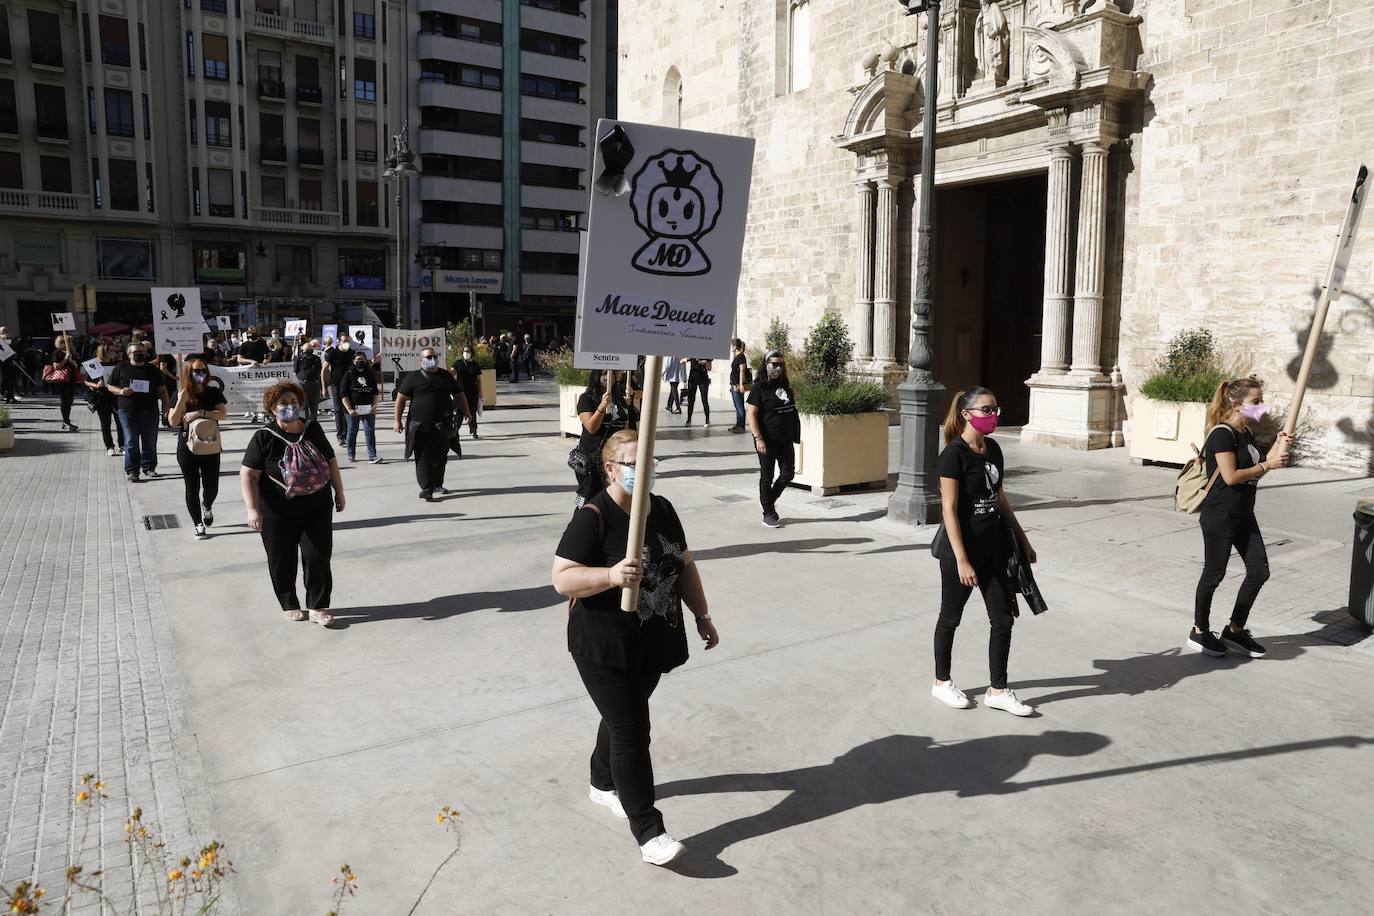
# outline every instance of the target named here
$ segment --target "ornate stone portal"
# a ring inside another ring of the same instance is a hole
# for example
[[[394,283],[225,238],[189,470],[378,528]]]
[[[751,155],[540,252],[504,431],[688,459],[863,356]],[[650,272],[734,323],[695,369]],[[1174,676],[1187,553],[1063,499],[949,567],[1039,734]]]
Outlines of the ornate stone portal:
[[[1114,365],[1119,307],[1107,291],[1107,241],[1123,217],[1111,204],[1120,169],[1113,166],[1112,149],[1134,130],[1150,76],[1135,69],[1141,19],[1121,13],[1113,3],[1052,0],[959,0],[944,8],[940,32],[941,82],[938,88],[937,187],[964,185],[1044,173],[1047,177],[1046,231],[1040,369],[1030,379],[1030,418],[1022,440],[1082,449],[1121,445],[1120,386],[1103,370]],[[911,311],[898,305],[893,274],[901,228],[917,224],[918,205],[898,214],[898,191],[914,180],[915,193],[906,198],[919,200],[920,118],[928,97],[919,77],[928,36],[923,34],[915,44],[866,58],[851,110],[836,143],[855,154],[859,235],[854,328],[857,356],[876,369],[897,364],[898,319]],[[939,327],[941,305],[937,297],[933,319]]]

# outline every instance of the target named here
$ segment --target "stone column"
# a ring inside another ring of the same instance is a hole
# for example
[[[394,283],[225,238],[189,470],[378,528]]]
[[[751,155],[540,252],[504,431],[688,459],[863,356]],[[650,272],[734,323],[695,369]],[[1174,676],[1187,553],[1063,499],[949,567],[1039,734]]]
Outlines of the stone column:
[[[895,288],[897,203],[896,185],[892,180],[880,179],[877,183],[876,234],[874,266],[874,359],[891,364],[896,361],[896,311]]]
[[[1068,368],[1071,306],[1073,295],[1071,284],[1072,219],[1071,208],[1073,150],[1066,143],[1052,148],[1048,176],[1047,215],[1042,328],[1042,360],[1040,370],[1041,375],[1065,373]]]
[[[856,184],[858,205],[857,224],[858,228],[856,278],[856,299],[854,325],[855,345],[855,358],[862,360],[870,359],[873,354],[874,289],[873,284],[873,219],[875,192],[872,183],[859,180]]]
[[[1100,363],[1105,262],[1107,167],[1108,153],[1100,141],[1092,140],[1083,145],[1073,323],[1072,374],[1095,379],[1102,378]]]

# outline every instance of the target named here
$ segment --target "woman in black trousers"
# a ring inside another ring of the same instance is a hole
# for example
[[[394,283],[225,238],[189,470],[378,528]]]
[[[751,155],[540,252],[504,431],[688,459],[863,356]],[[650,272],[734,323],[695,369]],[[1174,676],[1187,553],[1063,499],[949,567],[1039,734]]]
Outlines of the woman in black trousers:
[[[793,479],[795,470],[795,444],[800,441],[800,421],[796,406],[795,392],[788,379],[784,355],[779,350],[772,350],[765,357],[763,370],[754,381],[746,403],[747,426],[752,435],[760,466],[759,490],[763,525],[772,528],[781,526],[776,510],[776,502]]]
[[[124,444],[123,426],[118,421],[116,398],[107,389],[105,379],[122,358],[122,353],[119,347],[107,338],[102,339],[96,350],[96,358],[104,369],[104,375],[97,379],[87,379],[84,383],[91,392],[90,396],[99,421],[102,438],[108,455],[119,456],[123,454]]]
[[[71,423],[71,410],[82,371],[73,354],[71,341],[67,333],[55,340],[55,348],[51,356],[49,365],[45,367],[43,379],[54,387],[60,399],[59,405],[62,431],[77,432],[79,428]]]
[[[296,590],[297,557],[303,566],[309,619],[328,628],[335,622],[329,610],[332,587],[332,515],[345,509],[345,498],[339,466],[332,446],[317,422],[305,422],[302,417],[306,393],[294,380],[272,384],[263,394],[263,408],[270,420],[249,442],[239,474],[249,527],[261,533],[273,588],[281,608],[290,621],[306,620]],[[291,445],[303,442],[310,446],[295,453],[327,479],[316,490],[289,496],[281,464]]]
[[[1007,684],[1007,667],[1016,607],[1015,589],[1006,572],[1013,537],[1018,540],[1025,562],[1036,563],[1036,555],[1019,523],[1003,488],[1004,460],[999,444],[990,436],[997,428],[1000,412],[994,392],[982,387],[972,387],[956,394],[944,426],[946,445],[935,466],[941,484],[942,518],[947,544],[939,553],[942,587],[941,605],[934,640],[936,674],[931,694],[952,708],[971,708],[974,704],[953,682],[950,669],[954,634],[974,587],[981,591],[991,627],[988,652],[991,684],[984,699],[984,705],[1020,716],[1031,716],[1033,708],[1019,700]]]
[[[1195,622],[1184,648],[1214,657],[1224,656],[1229,649],[1254,658],[1264,657],[1266,648],[1252,638],[1246,626],[1251,608],[1269,575],[1267,555],[1254,511],[1259,478],[1288,464],[1292,437],[1283,432],[1262,461],[1249,425],[1260,421],[1269,409],[1263,401],[1263,383],[1255,377],[1230,380],[1220,384],[1208,409],[1209,434],[1203,452],[1209,485],[1201,508],[1200,521],[1204,543],[1204,567],[1195,595]],[[1219,636],[1210,630],[1210,612],[1214,592],[1224,579],[1232,547],[1241,555],[1246,571],[1229,622]]]
[[[186,505],[193,524],[196,539],[207,539],[207,527],[213,524],[213,504],[218,495],[221,454],[218,450],[210,454],[196,454],[192,452],[189,437],[191,425],[201,420],[214,421],[218,438],[217,424],[227,419],[227,401],[221,391],[209,386],[210,374],[207,362],[201,356],[193,356],[184,361],[177,400],[167,415],[169,425],[178,431],[177,460],[183,475]]]
[[[687,387],[686,398],[687,408],[684,426],[690,426],[698,395],[703,418],[703,428],[709,428],[710,411],[708,398],[710,382],[710,371],[713,364],[711,359],[695,359],[684,360],[684,367],[687,372]]]
[[[555,589],[569,598],[568,647],[586,689],[602,718],[590,764],[589,799],[627,820],[646,863],[664,866],[684,852],[684,846],[665,831],[662,815],[655,806],[655,786],[651,758],[649,700],[662,675],[685,663],[689,654],[681,605],[685,603],[695,617],[696,630],[709,651],[720,641],[710,617],[700,576],[673,505],[662,497],[652,496],[642,556],[626,557],[638,433],[624,429],[607,439],[600,458],[608,486],[573,514],[556,552],[552,573]],[[621,612],[622,587],[639,586],[635,613]]]

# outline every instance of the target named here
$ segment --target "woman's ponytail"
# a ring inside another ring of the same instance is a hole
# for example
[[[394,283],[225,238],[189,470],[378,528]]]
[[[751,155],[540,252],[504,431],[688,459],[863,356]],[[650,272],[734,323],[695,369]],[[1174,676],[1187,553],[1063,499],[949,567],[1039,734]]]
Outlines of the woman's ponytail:
[[[971,409],[978,398],[987,395],[996,395],[990,389],[980,386],[972,386],[958,392],[954,397],[943,425],[944,440],[947,444],[962,436],[966,423],[962,415],[962,411]]]

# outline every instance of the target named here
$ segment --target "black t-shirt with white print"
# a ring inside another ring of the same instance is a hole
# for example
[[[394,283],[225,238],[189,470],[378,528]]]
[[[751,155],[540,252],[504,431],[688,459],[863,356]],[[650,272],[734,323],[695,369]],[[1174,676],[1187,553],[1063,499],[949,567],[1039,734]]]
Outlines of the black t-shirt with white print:
[[[607,409],[597,433],[590,432],[584,426],[579,444],[580,449],[589,454],[599,454],[603,444],[611,435],[628,427],[632,429],[635,418],[634,411],[619,397],[613,396],[611,406]],[[600,397],[590,392],[584,392],[579,398],[576,409],[578,414],[595,412],[600,404]]]
[[[1205,443],[1206,471],[1209,481],[1213,480],[1202,505],[1202,511],[1239,515],[1253,513],[1256,500],[1258,477],[1235,486],[1228,485],[1217,471],[1216,454],[1220,452],[1234,452],[1237,471],[1257,466],[1262,459],[1253,435],[1248,428],[1239,434],[1233,427],[1223,425],[1211,431]]]
[[[957,511],[962,536],[972,555],[974,546],[994,546],[1002,543],[1006,538],[998,497],[1002,487],[1004,468],[1003,454],[999,444],[989,436],[984,438],[986,455],[976,454],[961,436],[948,444],[939,456],[936,468],[939,477],[954,479],[959,482],[958,507]]]
[[[669,500],[653,495],[642,555],[644,570],[636,613],[624,613],[620,608],[622,590],[616,586],[575,602],[568,620],[568,650],[574,656],[612,668],[626,669],[643,667],[665,673],[685,663],[689,654],[678,585],[688,547],[682,524]],[[629,516],[605,490],[587,501],[597,509],[579,508],[569,523],[557,550],[557,556],[590,567],[612,567],[624,560],[629,528]],[[601,513],[601,535],[599,539],[596,511]]]
[[[795,391],[784,381],[770,383],[765,380],[751,388],[746,402],[756,407],[758,421],[765,440],[777,442],[797,442],[800,438],[800,424],[795,399]]]

